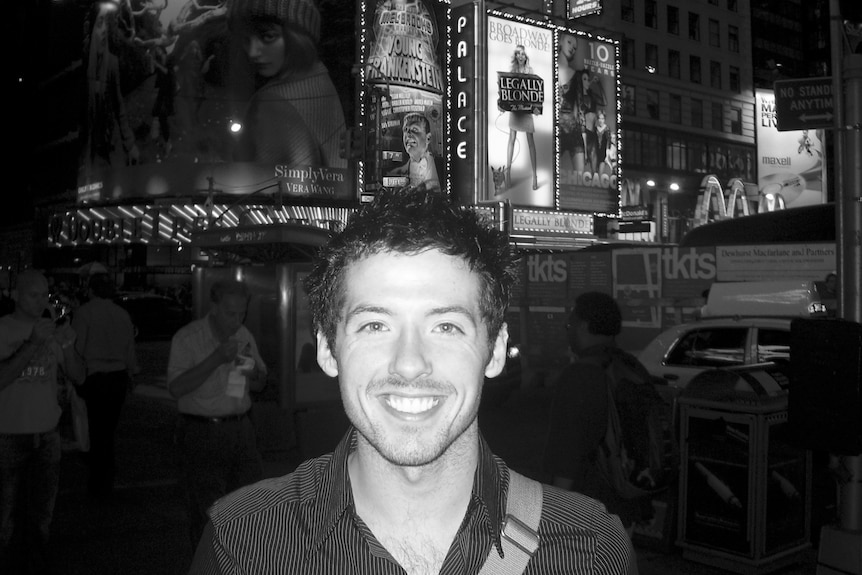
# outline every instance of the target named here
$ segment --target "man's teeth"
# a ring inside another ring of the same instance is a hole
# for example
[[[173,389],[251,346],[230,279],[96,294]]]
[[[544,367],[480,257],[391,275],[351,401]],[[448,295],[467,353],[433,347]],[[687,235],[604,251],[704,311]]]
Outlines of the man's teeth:
[[[394,396],[390,395],[387,400],[388,406],[397,411],[408,413],[420,413],[428,410],[439,404],[439,399],[434,397],[412,397]]]

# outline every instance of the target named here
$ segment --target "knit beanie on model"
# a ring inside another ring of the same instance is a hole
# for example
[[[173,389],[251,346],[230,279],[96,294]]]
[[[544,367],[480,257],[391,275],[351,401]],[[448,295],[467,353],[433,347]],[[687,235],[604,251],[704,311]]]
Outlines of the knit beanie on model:
[[[228,21],[258,18],[278,21],[305,31],[315,42],[319,41],[320,33],[320,14],[314,0],[228,0]]]

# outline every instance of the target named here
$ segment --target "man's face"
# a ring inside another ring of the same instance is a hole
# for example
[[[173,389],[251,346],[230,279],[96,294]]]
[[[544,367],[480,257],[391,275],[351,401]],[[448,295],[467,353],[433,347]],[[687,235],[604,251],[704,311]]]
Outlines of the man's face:
[[[424,155],[430,144],[431,135],[425,129],[423,123],[412,123],[404,126],[403,131],[403,145],[409,156],[414,160],[418,160]]]
[[[47,280],[43,276],[29,275],[20,279],[16,291],[16,312],[25,317],[31,319],[39,319],[48,307],[49,303],[49,292]]]
[[[345,300],[333,350],[322,335],[318,334],[318,359],[326,374],[338,378],[346,413],[363,438],[386,460],[396,465],[415,466],[433,462],[469,429],[475,426],[484,377],[498,376],[504,366],[507,337],[505,326],[490,347],[479,307],[480,283],[478,276],[467,268],[461,259],[433,250],[414,255],[379,253],[351,265],[345,273]]]
[[[228,337],[236,333],[245,320],[247,308],[247,298],[238,294],[225,294],[218,303],[213,303],[211,314],[218,330],[223,337]]]

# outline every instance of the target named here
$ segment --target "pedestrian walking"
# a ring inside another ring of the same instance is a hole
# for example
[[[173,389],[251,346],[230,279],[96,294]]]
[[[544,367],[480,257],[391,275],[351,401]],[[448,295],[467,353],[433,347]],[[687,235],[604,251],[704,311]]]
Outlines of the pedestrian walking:
[[[135,348],[135,335],[133,323],[127,311],[112,301],[115,291],[114,283],[108,274],[100,273],[91,276],[88,281],[88,301],[74,312],[72,326],[77,336],[75,348],[84,361],[86,376],[84,383],[77,388],[77,394],[86,402],[90,447],[87,457],[89,472],[87,491],[92,498],[99,499],[110,497],[113,492],[117,469],[115,437],[122,409],[131,386],[131,377],[138,369]]]
[[[624,574],[633,571],[631,544],[618,518],[607,513],[600,503],[578,494],[537,483],[512,472],[491,450],[482,436],[477,419],[484,378],[497,376],[505,365],[508,335],[504,317],[513,280],[513,259],[507,237],[472,209],[453,206],[442,193],[408,189],[380,193],[321,249],[305,284],[315,327],[318,361],[326,375],[339,378],[343,406],[352,425],[334,452],[302,463],[292,474],[263,481],[228,495],[213,506],[190,573],[239,573],[477,573],[486,560],[507,562],[524,555],[509,547],[513,529],[526,536],[518,541],[531,556],[524,573]],[[525,508],[542,512],[533,525],[517,530],[507,515],[522,498],[509,496],[522,481],[539,492]]]
[[[42,573],[47,569],[49,537],[59,482],[61,439],[57,428],[62,411],[58,399],[61,372],[73,382],[81,382],[84,376],[83,366],[74,350],[75,333],[67,322],[57,327],[52,319],[42,317],[49,304],[47,279],[40,272],[29,270],[19,274],[14,294],[15,308],[12,314],[0,317],[0,567],[4,575]]]
[[[619,385],[609,373],[608,366],[613,364],[619,374],[624,369],[646,386],[651,386],[652,377],[638,359],[616,346],[616,337],[621,331],[622,319],[619,307],[611,295],[601,292],[587,292],[577,297],[566,326],[570,348],[575,356],[574,361],[562,371],[555,385],[544,462],[545,469],[556,486],[586,494],[604,503],[608,510],[618,515],[630,534],[635,522],[646,520],[653,516],[650,497],[640,492],[637,496],[622,492],[613,483],[599,461],[599,452],[608,428],[608,419],[615,408],[609,401],[609,386]],[[649,470],[647,461],[634,465],[645,474],[638,480],[645,481],[644,489],[656,488],[655,479],[647,476]],[[636,432],[642,442],[647,442],[649,429],[642,428]],[[628,439],[627,418],[623,417],[621,423]]]
[[[239,281],[217,281],[210,288],[211,309],[207,315],[181,328],[172,339],[167,373],[168,390],[177,400],[179,415],[177,438],[182,464],[182,480],[188,506],[192,547],[197,545],[207,519],[206,511],[214,501],[231,491],[263,478],[262,461],[256,445],[255,429],[248,415],[251,407],[250,391],[261,391],[265,384],[267,369],[251,333],[244,325],[249,296],[247,287]]]

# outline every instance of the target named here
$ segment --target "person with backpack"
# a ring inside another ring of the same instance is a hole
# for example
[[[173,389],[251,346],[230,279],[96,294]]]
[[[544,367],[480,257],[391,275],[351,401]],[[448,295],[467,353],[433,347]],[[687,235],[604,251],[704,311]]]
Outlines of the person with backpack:
[[[635,357],[616,346],[616,337],[621,331],[621,311],[611,295],[600,292],[585,292],[577,298],[566,326],[570,348],[577,358],[562,371],[556,383],[543,464],[554,485],[582,493],[602,502],[610,512],[618,515],[630,536],[635,522],[648,521],[652,516],[651,495],[660,488],[661,456],[655,448],[662,440],[656,428],[655,414],[662,406],[661,399],[652,384],[653,378]]]

